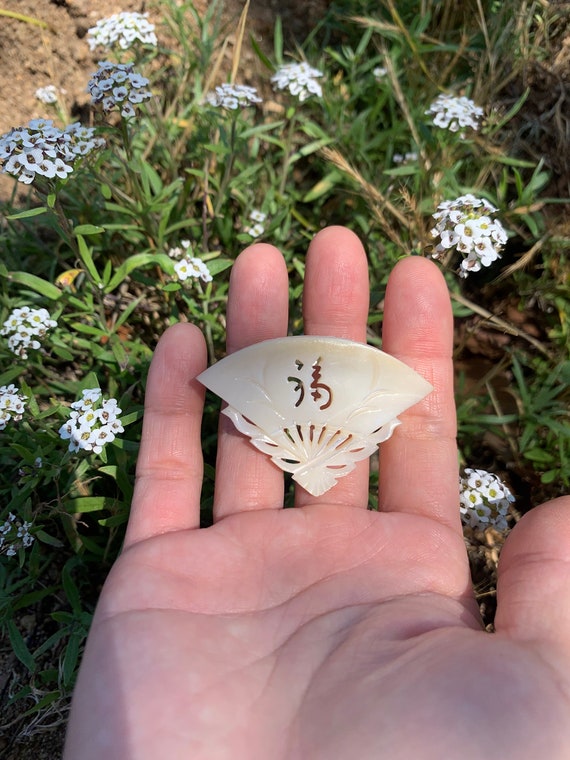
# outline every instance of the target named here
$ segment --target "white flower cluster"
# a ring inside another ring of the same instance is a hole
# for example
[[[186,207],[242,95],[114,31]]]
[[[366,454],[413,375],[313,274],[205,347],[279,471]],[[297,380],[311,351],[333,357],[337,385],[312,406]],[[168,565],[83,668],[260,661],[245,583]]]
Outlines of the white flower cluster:
[[[483,115],[483,109],[475,104],[474,101],[464,96],[459,97],[443,94],[436,98],[425,113],[428,115],[434,115],[433,124],[438,127],[454,132],[461,130],[468,127],[478,130],[479,126],[479,122]]]
[[[488,266],[500,257],[500,251],[507,241],[508,236],[500,221],[491,219],[489,215],[498,210],[486,200],[477,198],[470,193],[451,201],[446,201],[439,204],[433,216],[437,223],[431,231],[432,237],[439,240],[432,255],[437,260],[448,250],[454,248],[465,256],[461,264],[460,276],[465,277],[471,272],[480,271],[481,265]]]
[[[95,129],[82,126],[79,122],[69,125],[62,130],[54,126],[52,120],[34,119],[27,126],[13,129],[0,137],[0,162],[3,162],[2,172],[16,176],[21,183],[30,184],[38,174],[52,180],[55,176],[64,179],[72,172],[78,159],[105,145],[105,140],[95,136]]]
[[[94,50],[99,46],[111,49],[117,44],[123,50],[129,49],[136,41],[156,47],[157,41],[154,24],[148,21],[148,13],[128,12],[120,12],[109,17],[98,21],[94,27],[88,29],[87,38],[90,49]]]
[[[267,215],[262,211],[254,209],[249,215],[249,219],[253,222],[253,225],[246,227],[244,232],[253,238],[257,238],[264,234],[265,230],[264,224]]]
[[[35,92],[35,97],[43,103],[47,105],[56,103],[58,98],[58,91],[55,85],[51,84],[43,87],[38,88]]]
[[[24,307],[14,309],[3,324],[0,335],[8,337],[8,348],[22,359],[28,359],[27,349],[37,350],[42,346],[38,338],[43,338],[49,329],[57,326],[57,322],[51,318],[49,313],[45,308],[33,309]]]
[[[208,104],[213,106],[236,110],[240,108],[251,106],[262,102],[255,87],[244,85],[238,85],[226,83],[215,87],[214,91],[207,94],[205,99]]]
[[[133,106],[151,98],[152,94],[148,88],[149,80],[134,71],[134,63],[123,64],[106,61],[99,63],[99,68],[89,81],[87,89],[91,96],[93,104],[101,103],[103,110],[109,112],[116,108],[120,109],[121,114],[125,119],[135,116],[135,110]]]
[[[206,283],[212,281],[212,277],[206,264],[198,258],[192,256],[191,245],[189,240],[182,240],[179,246],[169,249],[168,254],[170,257],[178,260],[174,267],[178,281],[184,281],[189,278],[203,279],[201,280]]]
[[[0,387],[0,431],[5,429],[6,425],[10,420],[19,421],[22,417],[25,410],[25,405],[27,400],[25,396],[19,393],[15,385],[12,384]]]
[[[322,89],[320,83],[316,80],[324,75],[322,72],[312,67],[304,61],[300,63],[288,64],[279,68],[271,78],[275,90],[282,90],[287,89],[291,94],[297,97],[302,102],[312,95],[322,97]]]
[[[503,531],[508,528],[507,517],[509,513],[509,506],[515,499],[508,487],[496,476],[484,470],[465,468],[463,477],[460,477],[460,510],[462,521],[468,526],[482,530],[488,527],[492,527],[499,531]]]
[[[28,532],[33,523],[22,521],[10,512],[7,519],[0,527],[0,553],[10,556],[15,556],[17,552],[20,548],[28,548],[35,540],[33,535]]]
[[[117,400],[113,398],[103,399],[100,388],[83,390],[82,399],[71,404],[70,420],[59,428],[60,439],[69,440],[68,450],[75,453],[81,449],[99,454],[102,450],[104,445],[114,440],[118,433],[122,433],[124,429],[118,417],[122,410],[117,406]]]

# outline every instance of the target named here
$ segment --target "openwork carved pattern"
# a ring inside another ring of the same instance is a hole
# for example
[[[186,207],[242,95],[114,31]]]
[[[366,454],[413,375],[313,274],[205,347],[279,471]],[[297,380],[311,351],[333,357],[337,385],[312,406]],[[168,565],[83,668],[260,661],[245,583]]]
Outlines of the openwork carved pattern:
[[[270,457],[279,468],[290,473],[296,482],[316,497],[325,493],[342,477],[353,470],[357,462],[370,456],[379,444],[389,438],[399,421],[396,416],[432,391],[430,384],[403,363],[372,347],[334,338],[300,336],[265,341],[228,356],[199,376],[200,382],[223,398],[229,404],[223,412],[257,449]]]

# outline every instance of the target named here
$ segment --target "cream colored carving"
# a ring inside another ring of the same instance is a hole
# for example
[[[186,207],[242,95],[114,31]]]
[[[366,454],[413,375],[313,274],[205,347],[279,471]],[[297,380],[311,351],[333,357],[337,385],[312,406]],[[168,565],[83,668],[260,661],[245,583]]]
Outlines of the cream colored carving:
[[[432,386],[416,372],[398,360],[370,346],[330,337],[296,336],[265,341],[248,347],[226,357],[198,376],[199,381],[228,403],[223,413],[231,419],[238,430],[248,436],[255,447],[269,456],[278,467],[292,474],[293,479],[314,496],[319,496],[334,486],[337,480],[354,469],[356,462],[370,456],[379,444],[389,438],[399,421],[396,416],[418,402],[432,390]]]

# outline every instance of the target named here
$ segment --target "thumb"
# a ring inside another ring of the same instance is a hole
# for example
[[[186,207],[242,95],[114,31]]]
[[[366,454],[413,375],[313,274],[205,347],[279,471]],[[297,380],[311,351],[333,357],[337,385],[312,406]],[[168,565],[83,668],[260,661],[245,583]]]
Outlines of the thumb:
[[[527,513],[515,527],[506,542],[502,551],[498,570],[496,630],[518,641],[541,640],[559,647],[564,646],[570,654],[570,495],[546,503]]]

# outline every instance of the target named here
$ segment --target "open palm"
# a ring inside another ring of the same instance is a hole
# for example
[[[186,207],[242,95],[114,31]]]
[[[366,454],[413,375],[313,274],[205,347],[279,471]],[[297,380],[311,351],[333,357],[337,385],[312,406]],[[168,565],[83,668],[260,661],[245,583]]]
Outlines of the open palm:
[[[434,385],[436,391],[402,417],[403,424],[381,450],[379,512],[368,511],[368,463],[363,463],[319,499],[298,488],[296,509],[283,509],[283,475],[223,419],[220,426],[213,527],[198,529],[202,464],[199,433],[204,390],[194,379],[206,364],[202,334],[190,324],[172,327],[160,341],[150,372],[136,490],[125,546],[102,592],[76,688],[65,755],[67,759],[303,760],[469,758],[570,758],[570,505],[562,499],[536,509],[520,522],[507,541],[501,560],[496,634],[483,632],[471,588],[468,564],[459,519],[451,354],[452,321],[446,287],[436,267],[424,259],[407,259],[395,268],[386,293],[383,348],[412,366]],[[304,305],[305,332],[364,341],[369,300],[366,257],[358,240],[344,228],[328,228],[315,237],[307,257]],[[285,263],[276,249],[259,243],[244,252],[233,267],[228,308],[228,351],[286,334],[288,289]]]

